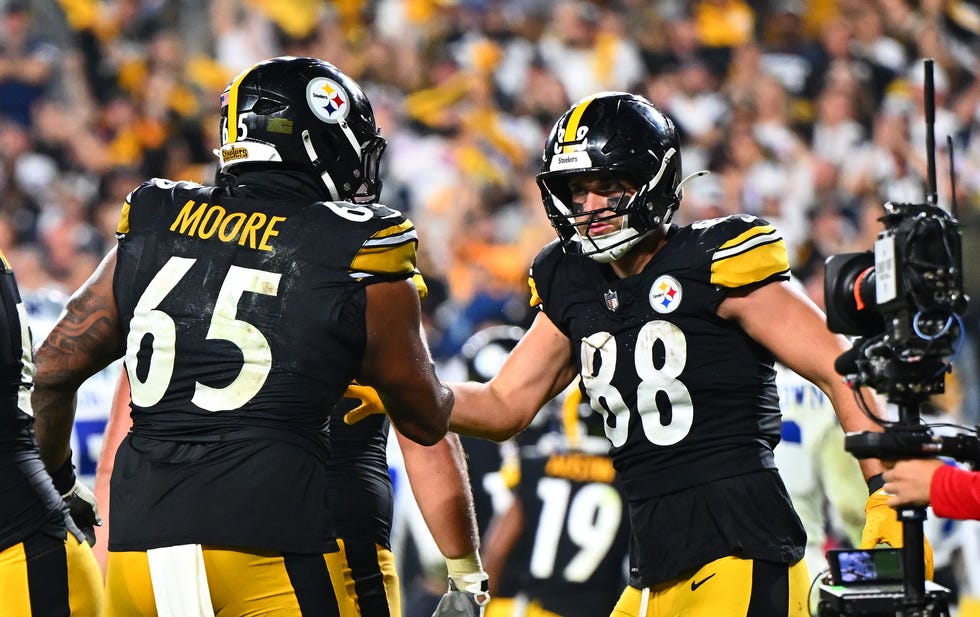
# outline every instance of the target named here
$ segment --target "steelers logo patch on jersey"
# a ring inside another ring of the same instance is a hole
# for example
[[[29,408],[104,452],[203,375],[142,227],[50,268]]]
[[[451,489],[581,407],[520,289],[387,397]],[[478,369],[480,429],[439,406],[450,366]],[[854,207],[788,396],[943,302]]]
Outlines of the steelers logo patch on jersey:
[[[308,105],[316,116],[327,123],[336,124],[346,119],[350,109],[350,97],[346,90],[337,82],[324,77],[317,77],[309,82],[306,89]]]
[[[678,308],[682,299],[682,289],[680,283],[673,277],[666,275],[662,275],[655,280],[651,288],[649,298],[652,308],[659,313],[664,314],[672,312]]]

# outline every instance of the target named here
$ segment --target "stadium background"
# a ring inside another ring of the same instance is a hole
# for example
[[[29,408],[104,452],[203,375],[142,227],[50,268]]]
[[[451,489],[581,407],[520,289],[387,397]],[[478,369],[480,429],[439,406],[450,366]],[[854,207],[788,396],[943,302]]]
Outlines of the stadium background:
[[[980,6],[968,0],[610,0],[606,1],[532,0],[7,0],[0,5],[0,243],[15,269],[38,336],[50,327],[66,297],[88,277],[111,242],[122,199],[140,181],[153,176],[207,182],[214,176],[219,92],[236,73],[263,58],[285,54],[318,56],[335,64],[363,84],[389,143],[383,165],[383,202],[409,213],[420,232],[422,269],[432,292],[424,307],[429,340],[447,376],[460,375],[459,349],[470,334],[491,323],[527,324],[527,266],[538,249],[553,238],[533,180],[546,130],[569,104],[592,91],[626,89],[645,95],[670,114],[681,130],[685,173],[706,167],[714,173],[690,185],[678,216],[681,222],[736,212],[759,214],[778,225],[786,239],[794,272],[820,302],[823,258],[832,254],[871,248],[884,202],[924,200],[925,134],[921,100],[922,58],[936,59],[939,203],[948,207],[954,190],[963,226],[967,292],[980,298],[980,293],[980,99]],[[118,363],[84,386],[72,445],[81,475],[91,482]],[[968,340],[956,360],[959,395],[937,403],[936,413],[963,424],[980,424],[977,348],[979,321],[975,300],[965,318]],[[954,144],[958,181],[951,186],[945,149],[948,135]],[[962,571],[962,582],[971,594],[980,597],[980,573]],[[948,528],[944,533],[971,541],[975,557],[978,532]],[[965,549],[955,540],[949,559]]]

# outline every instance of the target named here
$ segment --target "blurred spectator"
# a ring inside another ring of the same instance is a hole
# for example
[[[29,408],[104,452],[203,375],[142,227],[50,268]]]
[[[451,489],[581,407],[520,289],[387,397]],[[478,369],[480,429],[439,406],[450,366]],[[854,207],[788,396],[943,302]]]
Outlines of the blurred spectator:
[[[749,4],[741,0],[700,0],[694,3],[692,10],[700,43],[711,55],[723,57],[733,48],[747,42],[753,38],[756,24],[756,14]]]
[[[8,0],[4,6],[0,18],[0,115],[27,127],[32,125],[32,109],[36,101],[48,91],[56,66],[58,51],[53,44],[38,37],[33,30],[33,21],[30,2],[26,0]]]
[[[543,35],[540,45],[541,55],[546,66],[556,75],[563,85],[570,101],[576,101],[591,93],[606,90],[627,90],[638,84],[643,74],[643,65],[638,47],[632,40],[625,38],[622,25],[623,16],[581,0],[561,0],[555,5],[550,29]]]

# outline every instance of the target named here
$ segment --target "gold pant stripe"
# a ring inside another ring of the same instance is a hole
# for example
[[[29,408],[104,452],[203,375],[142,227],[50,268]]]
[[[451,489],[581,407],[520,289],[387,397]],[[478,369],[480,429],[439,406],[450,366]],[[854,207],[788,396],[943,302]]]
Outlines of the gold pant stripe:
[[[24,543],[21,542],[0,552],[0,597],[3,601],[0,605],[0,617],[32,617],[30,602],[30,592],[28,580]]]

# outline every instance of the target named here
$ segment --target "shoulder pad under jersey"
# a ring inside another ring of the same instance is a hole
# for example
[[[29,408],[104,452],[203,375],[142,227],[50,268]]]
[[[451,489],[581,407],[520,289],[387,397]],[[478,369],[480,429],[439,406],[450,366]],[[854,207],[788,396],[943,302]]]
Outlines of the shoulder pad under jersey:
[[[187,181],[175,181],[159,178],[153,178],[141,184],[128,194],[124,201],[117,226],[116,232],[117,236],[125,236],[130,230],[130,212],[134,204],[143,199],[148,199],[152,195],[157,195],[161,198],[172,191],[177,186],[189,189],[203,188],[200,184]]]

